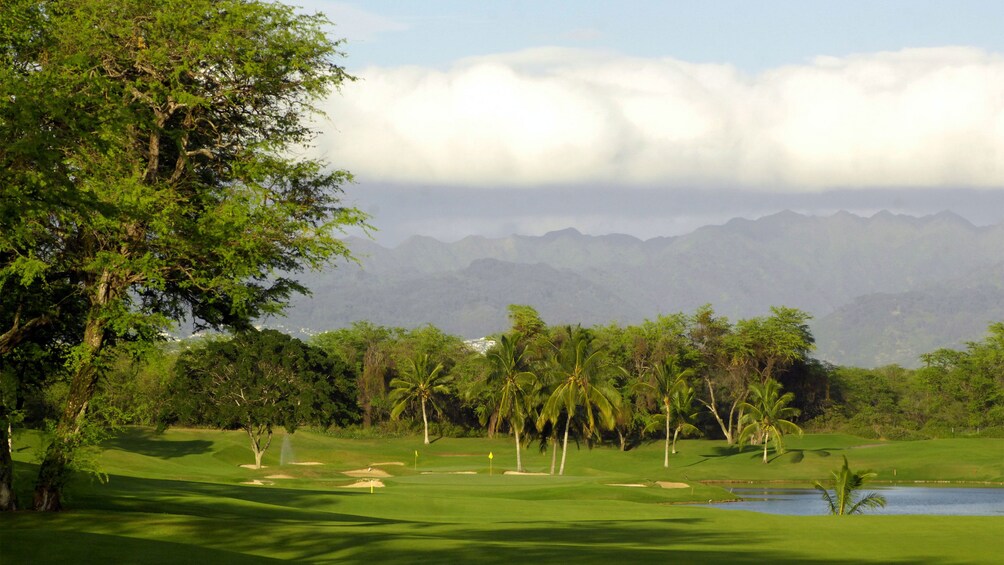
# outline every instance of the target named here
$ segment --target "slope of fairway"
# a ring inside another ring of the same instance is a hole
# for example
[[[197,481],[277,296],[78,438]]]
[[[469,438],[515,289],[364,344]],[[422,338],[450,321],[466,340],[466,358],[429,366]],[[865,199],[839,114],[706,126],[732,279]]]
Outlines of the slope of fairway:
[[[565,476],[502,475],[514,467],[514,452],[509,439],[441,439],[426,447],[414,438],[383,440],[342,440],[300,431],[291,438],[293,461],[312,465],[280,465],[280,437],[259,471],[240,467],[251,458],[241,433],[175,429],[161,435],[135,428],[106,444],[100,460],[110,479],[104,484],[81,477],[70,486],[67,512],[55,515],[24,513],[0,515],[0,547],[3,563],[65,562],[84,563],[132,562],[155,563],[197,562],[264,563],[275,559],[335,563],[380,562],[592,563],[619,559],[627,562],[798,563],[902,562],[979,563],[997,560],[1004,537],[1004,517],[854,516],[789,517],[698,507],[678,502],[729,499],[729,491],[698,480],[808,480],[825,478],[845,454],[855,467],[868,465],[886,476],[909,480],[963,480],[1000,481],[1004,473],[1004,442],[997,440],[946,440],[875,445],[849,436],[808,436],[790,441],[791,451],[764,466],[752,448],[738,453],[717,441],[687,441],[665,470],[659,443],[626,452],[605,448],[569,450]],[[28,450],[15,448],[21,499],[26,499],[34,470]],[[345,471],[367,472],[382,471],[385,488],[365,489],[341,488],[360,480]],[[532,448],[523,456],[530,471],[548,471],[551,455]],[[656,481],[686,482],[691,488],[661,488]],[[23,448],[36,438],[22,434],[17,438]],[[267,485],[241,484],[255,479]]]

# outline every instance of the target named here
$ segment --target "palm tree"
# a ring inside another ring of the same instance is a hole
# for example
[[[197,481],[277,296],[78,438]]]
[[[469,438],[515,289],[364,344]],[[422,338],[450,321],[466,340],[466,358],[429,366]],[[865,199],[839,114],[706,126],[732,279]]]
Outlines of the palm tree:
[[[671,453],[676,454],[676,449],[675,447],[678,436],[682,433],[687,434],[699,434],[700,430],[694,425],[699,414],[699,410],[695,406],[695,399],[696,393],[694,388],[687,383],[683,383],[680,387],[673,391],[671,402],[674,429]]]
[[[502,335],[497,345],[489,351],[486,357],[489,368],[485,384],[492,393],[491,398],[494,409],[500,418],[508,422],[514,433],[516,446],[516,463],[517,471],[522,471],[521,452],[521,436],[529,411],[529,401],[539,384],[537,377],[533,372],[521,370],[524,359],[525,347],[520,345],[520,335],[514,336]]]
[[[843,466],[837,471],[832,471],[834,491],[832,497],[828,490],[819,482],[815,482],[815,488],[822,492],[823,499],[828,502],[831,514],[838,515],[861,513],[864,508],[877,508],[886,506],[886,498],[876,493],[870,493],[857,500],[856,493],[868,479],[875,477],[876,473],[867,471],[853,472],[849,468],[846,456],[843,456]]]
[[[743,421],[746,425],[740,432],[739,440],[740,446],[755,434],[763,444],[763,463],[768,463],[767,454],[767,442],[774,441],[775,452],[779,454],[784,453],[783,436],[787,433],[795,433],[802,434],[802,429],[788,419],[796,417],[800,412],[797,408],[787,406],[794,398],[793,393],[780,394],[782,385],[774,379],[769,379],[763,383],[750,384],[748,400],[753,402],[743,402],[741,406],[744,413]]]
[[[545,403],[537,423],[541,430],[549,419],[556,426],[562,412],[566,415],[559,475],[563,475],[567,451],[569,429],[577,411],[581,408],[586,434],[593,435],[600,425],[610,430],[614,424],[614,411],[620,401],[618,392],[603,381],[602,351],[592,351],[589,335],[581,329],[573,330],[570,326],[566,331],[568,335],[552,359],[551,368],[557,384]]]
[[[401,376],[393,379],[389,384],[392,389],[389,398],[394,404],[391,413],[391,419],[397,419],[404,410],[417,399],[420,403],[424,429],[424,441],[425,445],[430,445],[426,404],[430,404],[437,412],[441,412],[436,400],[437,396],[449,393],[449,376],[442,373],[444,367],[442,363],[438,363],[430,369],[430,364],[429,354],[422,354],[412,358],[408,359]]]
[[[656,365],[652,371],[652,381],[643,385],[651,390],[658,396],[663,413],[661,419],[665,426],[665,436],[664,467],[669,468],[671,425],[674,419],[672,414],[673,410],[672,400],[674,393],[682,387],[687,387],[687,381],[694,373],[693,369],[681,369],[676,355],[671,355],[664,362]],[[673,440],[673,453],[675,453],[675,434]]]

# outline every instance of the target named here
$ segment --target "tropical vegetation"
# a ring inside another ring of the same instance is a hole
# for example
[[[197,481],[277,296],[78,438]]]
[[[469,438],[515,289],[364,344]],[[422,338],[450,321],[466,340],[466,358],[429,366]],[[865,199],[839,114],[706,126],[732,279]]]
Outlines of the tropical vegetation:
[[[846,515],[860,513],[869,508],[880,508],[886,506],[886,500],[882,495],[875,493],[869,493],[862,496],[859,491],[867,480],[876,477],[876,473],[865,471],[852,471],[849,467],[846,456],[843,456],[843,464],[840,469],[832,473],[833,477],[832,484],[833,490],[832,494],[823,484],[817,481],[813,486],[822,493],[823,498],[827,503],[831,515]]]

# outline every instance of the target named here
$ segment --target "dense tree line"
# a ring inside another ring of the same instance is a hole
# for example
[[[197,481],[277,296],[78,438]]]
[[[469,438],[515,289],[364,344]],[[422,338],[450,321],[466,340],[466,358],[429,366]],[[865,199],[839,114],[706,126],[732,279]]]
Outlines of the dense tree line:
[[[552,453],[551,473],[562,474],[566,466],[569,445],[609,444],[625,450],[647,441],[663,441],[666,467],[682,434],[722,439],[734,446],[756,444],[768,463],[770,450],[782,453],[785,435],[802,431],[841,431],[867,437],[894,439],[1000,434],[1004,429],[1004,324],[994,324],[985,340],[968,344],[965,350],[939,350],[924,356],[924,368],[909,370],[894,366],[870,369],[831,366],[811,358],[813,342],[805,313],[789,308],[773,308],[770,315],[730,322],[706,306],[689,315],[661,316],[638,325],[548,326],[529,305],[510,306],[511,329],[493,337],[484,351],[430,326],[410,330],[382,327],[366,322],[313,336],[308,344],[271,330],[169,342],[157,348],[117,345],[94,400],[94,426],[104,429],[122,424],[207,426],[245,430],[259,465],[274,427],[291,431],[302,425],[343,434],[375,437],[416,433],[456,436],[510,434],[516,446],[516,469],[522,469],[521,452],[532,443]],[[24,425],[41,425],[46,418],[56,418],[70,375],[46,363],[44,355],[20,360],[51,376],[24,394],[19,413]],[[243,405],[232,398],[248,398],[241,387],[251,387],[260,393],[259,406]]]

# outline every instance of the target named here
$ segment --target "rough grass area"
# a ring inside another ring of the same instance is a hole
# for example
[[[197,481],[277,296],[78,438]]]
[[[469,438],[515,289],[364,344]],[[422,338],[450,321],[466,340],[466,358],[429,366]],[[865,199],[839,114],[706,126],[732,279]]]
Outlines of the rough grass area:
[[[291,560],[307,562],[466,562],[509,563],[600,562],[801,563],[902,562],[984,563],[999,560],[1004,530],[1004,517],[856,516],[789,517],[698,507],[682,503],[730,499],[728,489],[699,481],[738,480],[803,482],[826,478],[845,454],[854,468],[872,468],[885,480],[1004,481],[1004,440],[971,439],[881,443],[846,436],[820,435],[791,439],[788,453],[763,466],[755,449],[738,452],[718,441],[684,441],[669,470],[663,468],[660,442],[623,453],[607,447],[569,450],[565,477],[503,474],[516,464],[510,440],[440,439],[425,447],[419,439],[341,440],[302,431],[292,436],[293,460],[313,465],[280,465],[280,436],[259,470],[241,468],[252,458],[243,436],[235,432],[171,430],[161,436],[145,429],[132,429],[106,444],[99,458],[109,480],[105,485],[80,476],[69,488],[68,511],[54,515],[23,513],[0,515],[0,561],[7,563],[68,562],[79,563],[252,563]],[[37,438],[27,434],[16,437],[17,477],[22,499],[27,500],[34,470],[30,446]],[[341,489],[360,480],[344,471],[383,470],[384,489]],[[547,472],[551,456],[532,447],[523,455],[528,472]],[[659,482],[684,482],[692,488],[661,488]],[[640,484],[644,487],[624,488],[612,484]],[[271,485],[241,484],[257,480]]]

